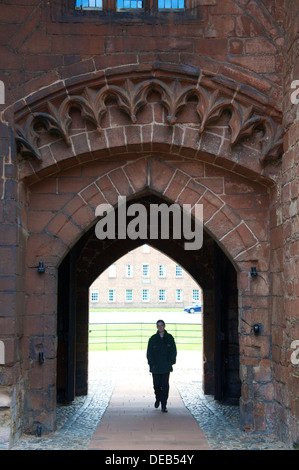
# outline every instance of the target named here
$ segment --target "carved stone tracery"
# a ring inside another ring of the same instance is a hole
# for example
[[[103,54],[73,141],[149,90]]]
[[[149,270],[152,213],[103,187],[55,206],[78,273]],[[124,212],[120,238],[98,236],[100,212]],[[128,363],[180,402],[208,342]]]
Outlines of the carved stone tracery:
[[[262,130],[260,162],[262,166],[269,159],[277,159],[282,153],[282,127],[270,114],[258,108],[254,102],[249,100],[240,100],[237,93],[229,89],[224,90],[214,83],[212,87],[203,86],[201,82],[197,83],[184,82],[177,78],[165,80],[156,78],[145,79],[136,81],[126,78],[122,86],[110,83],[98,87],[86,86],[81,94],[68,94],[66,98],[54,105],[50,100],[47,104],[47,110],[34,110],[21,123],[17,121],[15,125],[15,136],[18,150],[22,157],[41,158],[39,150],[40,131],[37,126],[44,128],[49,133],[58,135],[65,141],[66,145],[71,145],[69,131],[72,120],[70,116],[70,109],[75,108],[79,109],[82,119],[91,122],[101,134],[102,130],[101,121],[107,110],[107,101],[113,98],[120,110],[128,115],[132,123],[138,123],[138,113],[148,102],[148,94],[153,91],[160,95],[160,102],[166,111],[168,125],[172,126],[176,124],[178,112],[186,106],[191,98],[197,100],[196,112],[200,120],[198,131],[201,135],[209,125],[217,122],[226,110],[231,114],[228,124],[230,131],[230,143],[232,147],[245,138],[250,138],[256,130]]]

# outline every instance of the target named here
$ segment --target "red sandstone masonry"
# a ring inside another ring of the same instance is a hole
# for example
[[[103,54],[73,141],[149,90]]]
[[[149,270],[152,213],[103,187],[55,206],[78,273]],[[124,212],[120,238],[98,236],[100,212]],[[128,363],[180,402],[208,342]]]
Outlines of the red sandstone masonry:
[[[118,200],[118,195],[116,190],[114,186],[108,176],[104,176],[97,180],[97,185],[101,191],[105,196],[105,198],[109,204],[113,205],[117,204]]]
[[[190,177],[184,173],[179,171],[176,172],[172,169],[166,167],[163,172],[159,175],[159,186],[152,175],[151,181],[153,181],[152,186],[155,189],[159,190],[168,198],[175,201],[180,195],[189,181]],[[165,176],[166,173],[167,179]],[[162,182],[160,182],[161,178]]]
[[[8,38],[10,49],[18,50],[18,54],[11,54],[11,60],[6,62],[12,88],[11,95],[17,98],[25,95],[24,88],[29,94],[36,89],[38,81],[42,74],[50,80],[52,69],[52,83],[61,77],[68,77],[92,70],[103,70],[112,65],[152,63],[155,49],[161,57],[166,53],[169,62],[173,50],[172,63],[177,64],[179,55],[182,63],[189,64],[193,61],[200,62],[199,68],[217,71],[222,66],[227,50],[227,42],[231,36],[236,38],[241,37],[250,41],[264,41],[269,58],[275,55],[272,47],[283,49],[278,39],[283,36],[280,28],[281,18],[277,5],[269,11],[253,2],[248,12],[248,5],[234,14],[230,11],[235,11],[236,5],[227,0],[223,1],[225,14],[217,13],[219,6],[201,5],[201,13],[203,20],[199,25],[168,25],[170,38],[183,35],[182,39],[170,40],[163,32],[163,28],[155,28],[155,35],[151,26],[141,25],[99,25],[92,23],[87,24],[91,35],[86,35],[86,24],[72,23],[46,22],[50,14],[49,5],[18,7],[21,15],[16,17],[15,10],[8,5],[4,5],[2,20],[7,27],[14,27]],[[31,70],[26,83],[18,87],[20,81],[18,75],[23,66],[23,60],[21,54],[26,58],[25,66],[28,67],[28,59],[35,56],[38,63],[40,53],[43,57],[38,66],[39,70]],[[270,93],[276,85],[275,81],[270,83],[271,77],[266,75],[264,80],[253,77],[262,86],[268,85]],[[199,52],[200,57],[193,53],[193,46],[198,43],[201,47]],[[218,64],[210,60],[212,52],[220,60]],[[234,72],[241,75],[244,71],[237,66]],[[207,44],[206,57],[202,48]],[[5,49],[6,60],[10,52]],[[94,56],[93,60],[88,60],[89,56]],[[230,69],[233,73],[233,64]]]
[[[297,339],[296,316],[298,309],[298,248],[296,239],[299,226],[293,212],[299,195],[296,183],[297,139],[297,123],[290,127],[284,138],[286,153],[282,161],[283,179],[278,191],[265,196],[273,183],[280,186],[280,165],[261,169],[258,151],[249,145],[231,148],[227,128],[211,127],[200,137],[193,105],[177,116],[177,124],[172,127],[165,120],[166,112],[153,96],[138,115],[138,124],[133,126],[112,102],[102,123],[104,129],[101,135],[90,123],[81,122],[76,113],[72,113],[73,121],[70,132],[71,147],[44,134],[41,140],[42,161],[18,161],[19,176],[26,186],[30,184],[28,223],[29,238],[26,250],[27,276],[27,302],[22,341],[24,348],[23,380],[30,382],[31,392],[26,391],[32,411],[31,425],[36,417],[44,424],[54,426],[53,412],[46,417],[38,408],[55,410],[54,371],[45,367],[43,376],[38,375],[36,367],[29,365],[31,351],[30,334],[43,335],[49,359],[56,357],[49,345],[56,333],[55,269],[71,245],[92,222],[96,206],[108,200],[113,202],[118,193],[135,194],[149,186],[180,202],[195,201],[197,194],[204,206],[205,221],[209,220],[212,236],[222,238],[224,249],[239,271],[240,317],[249,322],[262,321],[264,334],[258,338],[253,337],[247,325],[241,339],[240,362],[246,369],[242,400],[251,406],[254,394],[253,416],[255,428],[265,430],[275,416],[283,433],[299,414],[298,398],[298,374],[290,362],[290,339]],[[97,70],[97,78],[108,79],[121,70],[129,76],[154,71],[156,64],[173,76],[190,69],[204,72],[211,77],[220,78],[229,86],[254,87],[252,99],[264,107],[268,99],[276,101],[273,111],[278,110],[282,101],[281,83],[282,19],[287,15],[285,36],[287,40],[284,70],[298,72],[295,67],[297,26],[295,3],[288,2],[286,10],[277,2],[201,0],[202,19],[196,25],[170,24],[156,26],[132,24],[69,23],[50,19],[49,3],[32,0],[17,6],[5,0],[0,11],[5,39],[0,32],[0,58],[6,67],[5,74],[0,74],[7,88],[7,106],[27,96],[26,106],[34,113],[34,97],[30,95],[39,89],[40,101],[46,103],[54,89],[79,92],[82,84],[86,85]],[[0,202],[0,220],[14,224],[19,214],[15,207],[15,189],[2,180],[0,190],[14,198]],[[16,271],[15,259],[9,249],[0,260],[2,270],[10,280]],[[276,409],[272,409],[272,391],[269,385],[269,352],[273,353]],[[2,302],[7,315],[24,313],[8,295]],[[15,320],[8,317],[0,323],[10,337],[9,342],[17,330]],[[47,264],[46,277],[37,277],[36,268],[42,258]],[[19,371],[13,357],[19,346],[16,341],[9,351],[16,376]],[[256,264],[261,276],[253,281],[249,274],[251,264]],[[299,439],[298,425],[292,424],[289,434],[293,442]],[[9,369],[4,379],[11,384],[16,383]],[[43,384],[50,384],[44,394],[36,389]],[[4,233],[5,242],[14,240],[13,234]],[[258,385],[253,386],[249,378],[252,373]],[[276,291],[270,302],[270,284],[273,279],[272,292]],[[268,229],[269,204],[273,205]],[[155,156],[169,165],[151,160]],[[42,313],[41,319],[37,319],[35,309]],[[284,80],[287,85],[292,77],[285,76]],[[273,247],[270,261],[269,240]],[[284,118],[289,126],[291,114]],[[271,329],[273,333],[272,349],[270,339]],[[103,170],[106,161],[110,168]],[[281,188],[284,200],[280,201]],[[265,276],[268,269],[272,276]]]
[[[192,180],[193,181],[188,182],[177,198],[177,202],[181,205],[185,204],[189,204],[193,206],[197,203],[202,194],[205,192],[206,188]]]
[[[219,197],[210,192],[205,192],[203,196],[199,199],[198,203],[203,204],[204,208],[205,208],[203,214],[203,221],[208,227],[208,223],[215,214],[216,213],[217,213],[220,208],[224,207],[223,201],[221,201]]]
[[[221,126],[209,127],[200,135],[198,128],[198,122],[188,125],[188,115],[193,109],[191,104],[185,106],[183,112],[178,112],[177,123],[183,117],[183,121],[181,125],[170,126],[166,121],[166,113],[161,103],[156,102],[152,103],[149,96],[148,104],[138,113],[138,124],[131,125],[128,116],[112,104],[108,104],[107,111],[102,120],[102,133],[92,129],[91,124],[85,124],[77,111],[73,116],[74,120],[69,132],[70,146],[62,140],[51,141],[50,135],[45,139],[46,133],[41,134],[41,144],[42,163],[31,160],[22,163],[20,176],[28,182],[32,182],[69,166],[100,158],[104,160],[113,157],[123,158],[122,155],[126,153],[151,151],[175,154],[192,159],[196,158],[205,161],[242,172],[246,176],[262,173],[259,161],[259,150],[245,144],[231,147],[229,138],[224,138],[224,134],[229,136],[227,124],[223,122]],[[59,89],[58,84],[53,90]],[[219,155],[215,161],[215,154]],[[86,130],[82,132],[84,125]],[[142,118],[146,115],[147,119]]]
[[[128,178],[124,176],[121,169],[113,170],[90,185],[80,191],[80,198],[75,197],[63,208],[63,212],[58,212],[56,216],[49,221],[51,211],[47,211],[38,218],[38,212],[34,211],[29,219],[30,226],[34,227],[38,220],[38,230],[42,231],[42,220],[46,221],[45,231],[63,239],[65,244],[69,245],[73,237],[77,237],[81,229],[93,222],[93,211],[100,204],[105,202],[116,203],[118,194],[130,195],[134,186],[134,176],[137,174],[135,168],[144,168],[144,184],[149,183],[153,189],[163,193],[171,200],[177,200],[181,203],[194,203],[198,202],[204,204],[204,217],[207,222],[207,226],[215,235],[217,239],[221,239],[227,251],[233,254],[233,258],[256,244],[258,238],[254,237],[252,232],[244,224],[240,224],[240,220],[236,213],[231,212],[221,199],[214,195],[202,185],[190,181],[190,177],[184,173],[176,171],[173,167],[154,159],[141,160],[124,166]],[[68,193],[74,190],[74,177],[68,178],[65,175],[64,192]],[[85,205],[79,201],[85,201],[91,207],[85,212]],[[150,168],[150,179],[147,175],[147,168]]]
[[[61,239],[68,245],[72,242],[72,240],[78,236],[80,232],[79,227],[72,223],[70,219],[63,213],[59,212],[45,228],[45,231],[51,235]]]
[[[94,211],[83,202],[82,198],[76,195],[63,209],[64,213],[71,217],[75,224],[79,226],[83,229],[89,225],[94,222],[94,215],[95,217]]]
[[[85,189],[83,189],[80,193],[80,195],[84,201],[90,203],[91,200],[99,196],[99,189],[96,185],[95,183],[94,183],[90,185]],[[101,198],[102,202],[105,202],[105,200],[103,196],[101,194]]]
[[[130,185],[134,188],[135,192],[139,191],[148,185],[148,161],[144,159],[140,159],[133,163],[129,163],[123,168],[130,182]]]
[[[105,142],[105,138],[95,131],[87,136],[92,148],[92,155],[83,151],[83,155],[74,156],[72,151],[68,149],[67,153],[62,152],[59,157],[56,149],[54,155],[54,161],[51,154],[55,150],[51,146],[50,160],[44,162],[44,168],[35,166],[38,171],[36,175],[32,172],[32,166],[31,162],[24,162],[21,169],[23,177],[29,182],[35,182],[37,178],[42,178],[48,175],[55,174],[59,169],[63,170],[73,165],[96,158],[105,161],[113,156],[124,159],[125,153],[129,154],[132,152],[147,151],[154,150],[154,153],[167,153],[171,152],[171,148],[176,149],[171,144],[173,138],[163,138],[161,133],[160,142],[154,143],[157,136],[152,134],[154,128],[148,127],[142,127],[142,135],[148,134],[148,137],[139,144],[131,144],[127,147],[123,133],[112,134],[115,138],[112,143],[121,145],[114,148],[106,147]],[[206,161],[212,164],[215,159],[213,152],[218,149],[218,145],[214,148],[213,140],[207,140],[202,141],[200,152],[197,147],[197,143],[195,143],[195,148],[192,149],[192,143],[189,142],[189,147],[181,147],[179,150],[181,159],[185,156],[192,159],[195,157],[200,161]],[[227,160],[227,156],[224,155],[218,158],[217,165],[233,169],[246,177],[256,172],[256,174],[260,173],[260,167],[255,158],[254,162],[253,173],[245,167],[235,162]],[[192,131],[197,140],[199,139],[197,131]],[[96,139],[91,142],[89,138],[93,135]],[[251,165],[251,160],[247,158],[247,164]],[[50,167],[46,167],[47,163],[50,163]],[[117,138],[121,136],[121,141]],[[148,140],[154,138],[152,142]],[[208,145],[212,145],[210,149]],[[82,136],[83,140],[86,137]],[[97,145],[100,144],[100,149]]]
[[[207,228],[213,232],[217,238],[217,239],[221,240],[228,232],[230,238],[230,232],[235,228],[235,224],[231,222],[232,221],[228,218],[227,214],[223,213],[222,210],[217,211],[219,212],[214,212],[211,216],[207,223],[206,224]],[[223,209],[225,208],[222,205]],[[200,202],[202,203],[202,199]],[[240,223],[239,220],[238,223]]]
[[[204,187],[204,177],[200,185],[190,181],[190,177],[184,172],[176,171],[173,167],[154,159],[144,159],[124,166],[125,174],[122,169],[108,171],[107,176],[103,176],[96,180],[96,184],[88,184],[86,188],[80,190],[80,199],[76,198],[71,200],[64,208],[65,215],[60,213],[46,225],[46,232],[56,234],[72,221],[68,218],[84,207],[80,203],[81,199],[89,204],[93,200],[93,207],[96,207],[94,199],[99,203],[108,202],[116,204],[118,194],[130,195],[136,184],[134,178],[137,173],[135,169],[140,168],[144,170],[144,181],[141,186],[138,177],[139,190],[149,183],[152,188],[162,193],[171,200],[175,200],[177,196],[182,203],[203,203],[206,208],[211,207],[211,212],[208,210],[204,212],[205,220],[210,220],[209,225],[213,220],[217,238],[219,238],[219,227],[223,227],[223,223],[215,221],[221,212],[234,223],[225,228],[230,232],[241,223],[237,213],[229,212],[223,201]],[[246,247],[251,246],[258,240],[252,236],[252,232],[242,225],[237,231]],[[59,179],[63,192],[73,194],[77,187],[76,177],[67,178],[65,174],[64,180]],[[47,207],[43,207],[45,222],[49,217],[52,206],[48,194],[44,200],[48,202]],[[61,192],[52,195],[53,202],[61,200]],[[38,217],[38,212],[33,212],[31,224]],[[57,184],[52,180],[52,190],[57,189]],[[79,179],[78,182],[81,189],[84,180]],[[147,175],[147,168],[150,168],[150,179]],[[37,208],[40,195],[36,195]],[[216,218],[211,217],[221,209]],[[90,213],[86,220],[90,221],[92,217]],[[33,203],[35,198],[33,193],[31,197]],[[40,219],[39,228],[43,224]],[[76,232],[74,220],[73,228]],[[102,164],[98,163],[99,169]],[[56,211],[58,207],[55,203]],[[258,230],[261,225],[257,225]]]
[[[123,169],[118,169],[109,173],[109,178],[116,189],[119,195],[128,195],[133,194],[133,189],[128,178]]]

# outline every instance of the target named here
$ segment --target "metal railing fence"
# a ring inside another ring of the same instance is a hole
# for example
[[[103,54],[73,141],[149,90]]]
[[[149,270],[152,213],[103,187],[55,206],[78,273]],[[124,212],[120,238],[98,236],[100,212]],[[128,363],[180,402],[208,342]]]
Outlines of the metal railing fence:
[[[153,335],[156,331],[156,325],[151,323],[91,323],[89,326],[89,350],[93,351],[126,350],[146,350],[149,337]],[[172,334],[176,342],[177,350],[202,350],[202,324],[196,324],[167,323],[167,331]]]

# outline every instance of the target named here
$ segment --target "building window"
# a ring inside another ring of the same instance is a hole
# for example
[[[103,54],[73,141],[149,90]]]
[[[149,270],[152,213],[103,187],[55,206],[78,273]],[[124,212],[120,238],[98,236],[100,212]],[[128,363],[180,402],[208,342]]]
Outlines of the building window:
[[[125,296],[126,302],[132,302],[133,300],[133,293],[132,289],[126,289],[126,298]]]
[[[151,10],[155,12],[160,11],[168,12],[167,11],[175,10],[180,12],[185,10],[198,8],[191,4],[191,0],[121,0],[111,0],[107,1],[103,0],[73,0],[75,5],[75,10],[99,10],[104,12],[111,11],[115,11],[119,12],[131,10],[147,11]]]
[[[142,301],[145,302],[149,302],[149,289],[143,289],[142,294]]]
[[[160,277],[165,278],[166,276],[166,265],[159,265],[159,277],[162,278]]]
[[[164,289],[159,289],[159,302],[165,302],[166,300],[166,290]]]
[[[91,302],[98,302],[99,300],[99,291],[97,290],[92,290],[91,293]]]
[[[177,265],[176,264],[175,273],[176,277],[182,277],[183,275],[183,271],[181,266]]]
[[[116,264],[111,264],[113,265],[109,266],[108,271],[108,277],[111,278],[116,278]]]
[[[103,8],[103,0],[76,0],[76,9],[91,10],[102,10]]]
[[[185,24],[193,23],[202,19],[200,16],[200,0],[60,0],[58,1],[48,2],[51,6],[52,17],[55,21],[64,22],[97,22],[109,24],[114,23],[122,23],[126,24],[131,21],[135,24],[143,24],[147,17],[159,23],[171,23],[175,20]]]
[[[141,0],[117,0],[117,10],[134,9],[142,9],[143,7],[143,1]]]
[[[149,277],[150,275],[150,268],[149,264],[143,264],[142,269],[142,276],[145,277]]]
[[[116,296],[115,289],[109,289],[108,292],[108,302],[115,302],[116,298]]]
[[[133,265],[128,264],[127,266],[126,264],[126,277],[133,277]]]
[[[176,302],[182,302],[183,300],[183,290],[181,289],[176,289]]]
[[[199,289],[193,289],[192,297],[192,301],[197,302],[199,301]]]
[[[159,10],[168,9],[184,9],[185,7],[185,0],[158,0],[158,8]]]

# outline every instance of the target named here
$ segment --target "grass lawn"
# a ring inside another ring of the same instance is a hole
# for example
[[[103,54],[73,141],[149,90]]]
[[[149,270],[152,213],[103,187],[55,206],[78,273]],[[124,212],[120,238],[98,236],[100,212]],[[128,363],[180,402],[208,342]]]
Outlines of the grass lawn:
[[[120,350],[145,350],[150,336],[156,333],[156,323],[123,324],[94,324],[90,325],[89,342],[89,351]],[[167,331],[174,336],[178,350],[202,350],[202,324],[176,324],[168,324]]]

